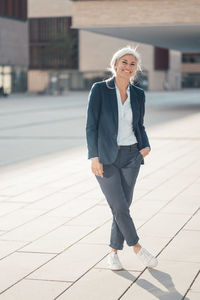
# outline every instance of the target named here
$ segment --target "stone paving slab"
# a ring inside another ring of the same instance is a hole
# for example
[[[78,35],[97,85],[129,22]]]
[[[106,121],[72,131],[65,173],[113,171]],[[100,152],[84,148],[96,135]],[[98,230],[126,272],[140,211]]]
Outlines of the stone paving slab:
[[[0,293],[4,291],[11,286],[21,280],[39,267],[53,257],[53,255],[52,254],[30,253],[19,253],[15,252],[1,260],[0,263],[1,274],[0,287]]]
[[[41,216],[37,218],[33,220],[32,220],[26,224],[24,224],[21,226],[6,233],[1,236],[4,240],[8,240],[27,241],[32,241],[58,227],[62,225],[70,219],[68,218],[60,218],[45,216]]]
[[[108,252],[108,247],[104,245],[86,244],[81,244],[77,243],[68,249],[68,250],[61,253],[53,259],[47,264],[43,266],[39,269],[30,275],[28,278],[35,279],[53,280],[64,281],[75,281],[85,274],[88,270],[98,263]]]
[[[73,285],[65,292],[60,296],[56,299],[62,300],[69,299],[69,300],[80,299],[94,299],[98,300],[107,299],[118,299],[118,296],[122,294],[124,290],[128,288],[132,281],[137,278],[138,274],[137,272],[130,272],[122,271],[116,272],[103,269],[95,269],[95,268],[91,270],[75,284]]]
[[[26,246],[22,248],[21,247],[21,251],[30,252],[36,252],[55,253],[59,253],[63,251],[65,249],[77,242],[82,238],[87,235],[92,231],[93,227],[91,226],[60,226],[60,227],[47,234]]]
[[[51,281],[31,280],[24,279],[19,282],[19,283],[15,285],[10,289],[4,292],[2,296],[0,296],[0,299],[9,300],[35,299],[40,300],[51,300],[53,299],[64,290],[71,285],[71,283],[55,281]]]
[[[1,259],[16,251],[21,248],[26,244],[27,244],[26,242],[18,241],[12,241],[0,240],[0,259]]]

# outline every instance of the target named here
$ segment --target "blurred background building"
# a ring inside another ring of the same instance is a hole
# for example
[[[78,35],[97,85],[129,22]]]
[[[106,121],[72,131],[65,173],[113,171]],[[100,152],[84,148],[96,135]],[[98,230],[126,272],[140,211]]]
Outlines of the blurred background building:
[[[200,87],[200,0],[175,0],[171,1],[165,0],[125,0],[121,1],[111,0],[103,0],[99,1],[87,0],[73,0],[73,28],[78,28],[80,33],[80,70],[86,70],[90,65],[90,68],[96,68],[105,67],[112,52],[120,46],[127,44],[140,44],[138,49],[141,53],[143,62],[143,72],[140,84],[150,90],[176,90],[182,87]]]
[[[27,89],[27,75],[29,60],[29,50],[28,33],[27,10],[27,0],[0,0],[0,90],[2,95],[2,89],[4,93],[17,92],[25,92]]]
[[[71,29],[72,21],[72,6],[70,1],[60,0],[55,1],[49,0],[29,0],[28,12],[29,18],[30,63],[29,67],[28,82],[29,92],[52,93],[61,93],[65,90],[72,89],[76,89],[79,87],[78,76],[78,49],[79,45],[77,29]]]
[[[162,0],[125,0],[121,1],[111,0],[75,0],[0,0],[0,89],[4,89],[7,93],[25,91],[52,94],[72,90],[90,89],[92,82],[110,77],[108,69],[111,57],[116,50],[127,45],[137,46],[142,58],[143,71],[139,75],[135,84],[147,90],[178,90],[182,88],[200,88],[200,19],[199,15],[200,1],[194,0],[176,0],[172,1]]]

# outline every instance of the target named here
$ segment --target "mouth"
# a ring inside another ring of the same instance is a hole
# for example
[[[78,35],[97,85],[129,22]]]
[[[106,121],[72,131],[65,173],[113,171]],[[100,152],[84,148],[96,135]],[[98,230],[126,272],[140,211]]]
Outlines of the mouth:
[[[124,70],[122,70],[126,73],[132,73],[130,71]]]

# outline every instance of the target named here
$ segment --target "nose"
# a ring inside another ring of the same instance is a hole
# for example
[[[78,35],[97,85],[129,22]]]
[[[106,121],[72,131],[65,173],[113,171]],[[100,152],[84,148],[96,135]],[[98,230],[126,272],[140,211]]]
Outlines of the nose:
[[[131,71],[132,70],[134,66],[130,64],[130,65],[127,64],[125,69],[129,71]]]

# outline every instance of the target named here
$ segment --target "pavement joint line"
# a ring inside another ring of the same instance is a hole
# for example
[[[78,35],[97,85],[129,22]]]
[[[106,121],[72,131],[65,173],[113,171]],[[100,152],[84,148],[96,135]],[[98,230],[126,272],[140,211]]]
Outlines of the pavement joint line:
[[[62,188],[58,188],[60,189],[54,191],[47,195],[43,196],[37,200],[32,201],[31,203],[27,203],[28,206],[28,204],[32,204],[36,201],[39,201],[50,196],[59,192],[61,192],[67,189],[72,187],[77,184],[77,182],[75,182],[70,185],[66,187],[66,186]],[[21,195],[23,195],[29,192],[37,190],[37,188],[43,188],[47,185],[46,184],[42,184],[44,185],[39,186],[36,188],[32,188],[29,190],[23,191],[23,192],[13,196],[11,196],[13,199]],[[80,184],[84,182],[84,181],[88,181],[88,177],[87,179],[80,179],[82,180],[78,182],[79,185]],[[48,185],[51,183],[53,182],[50,182],[49,181]],[[56,181],[52,181],[54,182]]]
[[[187,261],[175,259],[168,259],[164,258],[166,259],[163,258],[159,260],[161,261],[168,262],[172,261],[170,262],[182,262],[183,263],[192,265],[192,264],[196,265],[194,264],[199,264],[199,261]]]
[[[151,141],[152,139],[157,140],[167,140],[165,139],[174,140],[200,140],[200,137],[151,137]]]
[[[3,239],[0,238],[0,241],[11,242],[17,242],[30,243],[30,241],[20,240],[13,240],[15,239],[11,240]],[[12,253],[16,251],[18,250],[13,251]],[[20,246],[19,250],[21,248]],[[24,247],[24,246],[23,245],[23,247]]]
[[[181,299],[184,300],[191,288],[195,281],[199,275],[200,274],[200,270],[199,270],[194,278],[191,283],[189,287],[184,295],[185,296]]]
[[[195,212],[184,224],[176,233],[165,245],[161,250],[156,256],[157,258],[165,249],[175,238],[181,231],[191,219],[192,219],[199,209],[198,208]],[[138,276],[128,287],[121,295],[117,300],[120,300],[125,294],[132,286],[141,276],[148,268],[146,267]],[[197,274],[195,277],[196,279]],[[184,299],[183,297],[182,299]]]
[[[68,153],[67,154],[65,150],[60,153],[61,152],[52,154],[52,153],[38,157],[32,158],[25,162],[20,160],[15,162],[13,167],[13,161],[12,164],[8,163],[7,165],[1,166],[0,167],[1,173],[2,171],[9,172],[9,175],[6,176],[10,178],[10,176],[14,178],[15,178],[16,174],[15,175],[16,171],[18,173],[19,172],[19,168],[23,167],[23,174],[22,172],[21,176],[28,174],[33,174],[37,171],[41,171],[41,166],[43,168],[42,169],[47,168],[49,168],[52,163],[57,163],[57,168],[62,165],[63,167],[63,158],[70,155],[70,158],[68,158],[68,163],[65,165],[66,167],[72,165],[71,159],[71,155],[73,159],[73,156],[75,156]],[[14,176],[10,175],[10,168],[13,174],[13,169],[14,167]],[[76,165],[81,164],[78,162],[74,164]],[[80,147],[78,147],[79,151],[78,150],[76,151],[80,152]],[[43,178],[43,175],[39,176]],[[26,168],[24,168],[25,164]],[[51,161],[51,164],[50,163],[49,161]]]
[[[36,139],[41,140],[39,139],[45,140],[43,139],[48,140],[77,140],[84,139],[85,141],[85,137],[81,137],[77,136],[76,137],[66,136],[0,136],[0,139],[4,140],[5,139],[14,139],[12,140],[19,139],[27,139],[38,140]]]
[[[83,196],[92,191],[96,189],[94,188],[91,189],[91,190],[83,192],[79,195],[75,195],[77,196],[70,198],[72,199],[65,201],[67,202],[62,203],[57,206],[54,207],[47,211],[47,213],[51,212],[53,210],[63,206],[77,199],[81,196]],[[25,207],[26,208],[30,205],[32,205],[41,201],[50,196],[52,196],[58,192],[56,192],[52,194],[44,197],[44,198],[39,199],[27,204]]]
[[[139,197],[137,201],[141,199],[150,193],[154,190],[158,188],[164,184],[168,181],[170,181],[172,179],[171,175],[167,178],[166,178],[152,189],[148,190],[146,193]],[[173,177],[177,176],[180,173],[182,173],[183,169],[178,170],[175,174],[174,172]],[[152,174],[158,171],[158,169],[152,172],[152,173],[145,176],[142,178],[146,178],[152,176]],[[196,164],[196,160],[194,160],[193,163],[189,163],[188,166],[190,166],[193,164]],[[187,168],[187,166],[185,167],[183,168],[185,169]],[[159,169],[161,169],[160,167]]]
[[[21,209],[27,209],[27,207],[45,199],[45,198],[49,198],[48,197],[53,195],[54,193],[49,195],[42,198],[41,198],[30,203],[24,202],[18,202],[12,201],[13,204],[14,203],[25,203],[25,206],[18,208],[17,208],[12,211],[5,214],[1,216],[0,215],[0,219],[1,217],[5,217],[12,213]],[[47,213],[51,212],[53,210],[62,206],[62,205],[66,205],[67,203],[72,201],[80,197],[80,195],[79,195],[71,199],[51,209],[45,212]],[[88,191],[85,191],[87,192],[80,194],[83,195],[84,195],[88,193]],[[96,188],[94,188],[89,191],[89,192],[95,189]],[[8,201],[9,204],[11,201]],[[55,194],[57,193],[56,191]],[[38,212],[40,211],[39,209]]]
[[[9,201],[6,199],[7,200],[0,201],[0,203],[13,204],[17,203],[18,205],[18,203],[21,204],[27,204],[27,202],[19,201]]]
[[[74,158],[74,154],[72,155],[69,149],[64,151],[59,151],[59,153],[51,153],[37,157],[32,158],[27,161],[20,161],[17,163],[13,165],[13,163],[9,163],[5,166],[1,166],[1,173],[3,169],[3,171],[8,173],[9,171],[9,179],[10,177],[10,170],[15,172],[18,173],[20,168],[24,167],[23,168],[23,172],[22,175],[28,173],[33,173],[36,171],[41,170],[41,165],[44,170],[45,166],[46,168],[50,166],[50,162],[51,160],[51,165],[56,163],[57,164],[57,168],[62,165],[63,165],[63,159],[66,159],[66,156],[68,156],[68,162],[67,160],[68,165],[70,163],[70,159]],[[75,147],[79,149],[79,151],[77,150],[72,153],[77,152],[80,154],[80,151],[83,151],[83,147]],[[22,171],[21,169],[20,169],[21,173]],[[75,163],[78,164],[78,163],[79,162]],[[25,165],[26,168],[24,168]]]
[[[169,203],[173,201],[188,188],[188,186],[192,185],[191,184],[191,183],[187,186],[181,191],[177,194],[170,200],[166,203],[156,212],[146,221],[140,226],[139,226],[137,230],[141,228],[147,223],[155,216],[159,213],[161,212],[162,214],[161,210],[166,207]],[[199,179],[195,179],[193,183],[198,180]],[[197,212],[199,208],[198,208],[196,212]],[[143,199],[139,200],[142,201],[142,200]],[[170,214],[169,212],[168,214]]]
[[[62,177],[57,176],[56,178],[52,179],[50,181],[43,183],[43,185],[47,185],[52,182],[55,182],[59,180],[63,179],[67,176],[72,175],[74,176],[78,174],[79,175],[81,171],[84,175],[85,166],[81,168],[77,171],[67,172],[62,175],[60,176]],[[9,184],[9,186],[5,187],[4,188],[2,185],[1,190],[4,190],[9,187],[17,186],[17,183],[13,185]],[[47,175],[43,176],[45,175],[41,175],[37,177],[40,178],[44,180],[45,179]],[[70,164],[68,164],[64,167],[68,168],[71,167],[72,163]],[[38,168],[38,171],[41,171],[41,166],[39,170]],[[21,177],[24,177],[24,174],[22,174]],[[40,184],[37,186],[39,187],[42,185]],[[31,174],[26,174],[25,172],[25,175],[29,175]],[[33,171],[33,175],[35,172],[36,171]],[[29,180],[25,180],[25,182],[27,181]],[[75,164],[78,165],[78,164],[79,163]],[[13,176],[14,177],[17,175]],[[32,174],[31,177],[33,176]],[[35,188],[34,186],[33,188]],[[63,168],[63,165],[62,166]]]
[[[56,255],[49,259],[44,263],[26,275],[22,278],[17,281],[10,286],[6,288],[6,289],[1,292],[0,291],[0,295],[7,291],[7,290],[11,288],[18,283],[24,279],[29,276],[40,268],[47,264],[48,263],[52,260],[56,258],[56,257],[64,252],[70,248],[75,244],[84,238],[85,236],[81,238],[80,239],[69,246],[60,252],[56,254]],[[97,264],[106,257],[109,253],[107,253],[107,254],[103,256],[103,258],[98,261],[99,262],[95,263],[95,265]],[[93,266],[83,274],[80,277],[80,278],[84,276],[89,270],[93,268]],[[109,221],[108,220],[101,225],[101,226],[105,224],[105,223]],[[78,280],[80,279],[78,278],[77,280],[73,282],[73,284]],[[38,254],[37,252],[34,254]],[[97,229],[92,230],[94,231]],[[14,250],[13,254],[15,252]]]
[[[35,126],[37,126],[51,124],[59,123],[76,120],[80,120],[81,118],[85,118],[85,114],[82,114],[82,115],[75,117],[77,116],[66,118],[67,117],[63,118],[57,119],[46,121],[40,121],[29,123],[27,123],[19,125],[3,127],[0,127],[0,131],[8,130],[13,129],[18,129],[30,127]]]
[[[160,170],[162,170],[162,169],[166,167],[164,166],[169,166],[169,162],[167,162],[167,163],[160,166],[156,169],[152,171],[152,172],[148,174],[143,176],[143,178],[147,178],[152,176],[152,175]],[[183,158],[183,157],[188,155],[188,153],[185,153],[183,154],[177,158],[181,159]],[[171,159],[170,164],[171,164],[175,161],[176,163],[177,159],[176,158],[172,160]],[[173,175],[176,175],[183,170],[181,169],[177,171],[178,172]],[[164,182],[166,182],[166,181],[171,179],[170,175]],[[196,160],[194,160],[194,163],[196,163]],[[191,151],[192,150],[189,150],[189,154]],[[189,165],[192,163],[187,164]],[[141,177],[140,182],[142,179]]]
[[[194,278],[191,283],[189,287],[183,297],[182,300],[184,300],[191,288],[193,284],[199,275],[200,274],[200,270],[199,270]],[[197,293],[199,293],[198,291]]]
[[[6,117],[10,115],[27,114],[35,112],[42,112],[44,111],[46,113],[52,111],[59,110],[63,110],[63,108],[66,108],[66,110],[70,108],[71,109],[72,107],[72,109],[77,107],[77,103],[76,105],[70,105],[72,106],[67,105],[50,108],[51,107],[46,107],[38,109],[31,109],[19,111],[6,112],[0,113],[0,117],[2,114],[2,116],[6,116]],[[86,104],[82,105],[84,104],[79,104],[79,109],[80,107],[84,107],[88,104],[84,105]]]
[[[55,255],[59,253],[60,252],[49,252],[35,251],[26,251],[20,250],[16,250],[13,252],[22,253],[27,253],[42,254],[54,254],[52,255],[56,254]]]
[[[70,288],[85,275],[91,270],[94,268],[95,268],[95,266],[105,258],[109,253],[106,254],[102,257],[104,258],[102,258],[92,266],[84,273],[79,277],[68,287],[55,297],[53,300],[56,300],[57,299],[63,294]]]
[[[199,228],[199,230],[197,229],[183,229],[183,231],[193,231],[197,232],[195,231],[199,232],[200,230]]]
[[[123,271],[134,272],[139,273],[142,271],[131,269],[124,269],[123,267],[123,270],[118,270],[120,271],[116,270],[117,271],[113,270],[114,272],[118,272],[122,271],[125,272]],[[94,267],[94,269],[105,270],[110,272],[110,269],[103,267]]]
[[[1,258],[0,257],[0,261],[4,259],[9,256],[15,252],[21,252],[24,250],[20,251],[20,250],[34,242],[38,240],[52,232],[63,226],[68,226],[70,225],[66,224],[67,222],[65,222],[62,224],[57,226],[51,230],[35,239],[31,241],[27,241],[27,244],[21,246],[17,249],[12,252]],[[71,247],[75,244],[77,243],[91,233],[96,230],[100,227],[104,225],[104,224],[108,222],[113,218],[111,218],[107,220],[99,226],[95,227],[96,228],[92,230],[88,233],[82,237],[78,240],[73,243],[65,248],[61,252],[57,253],[56,253],[57,255],[56,256],[67,250],[67,249]],[[3,236],[12,230],[6,232],[2,234],[1,235],[0,237]],[[79,216],[89,210],[88,208],[87,210],[86,210],[78,215]],[[72,217],[72,218],[68,220],[68,222],[74,219],[77,217],[76,215],[76,217]],[[2,239],[0,238],[0,240],[9,241],[11,240]],[[25,225],[26,223],[25,224],[18,226],[19,227]],[[96,206],[96,203],[95,205],[90,208],[92,208]],[[23,251],[26,252],[32,252],[30,251]],[[15,230],[17,228],[17,226],[15,229],[12,229]],[[39,252],[35,252],[33,253],[37,253]],[[24,242],[23,240],[22,242]]]
[[[2,194],[2,196],[9,198],[10,197],[14,197],[32,190],[47,186],[52,183],[56,183],[60,181],[61,180],[66,179],[67,176],[72,176],[76,178],[77,177],[77,173],[73,173],[71,174],[66,174],[59,178],[53,179],[52,180],[45,183],[43,181],[42,185],[41,183],[33,185],[28,189],[27,189],[20,193],[16,195],[13,195],[11,196],[7,194],[5,195]],[[7,186],[5,187],[1,187],[1,190],[5,192],[9,187],[14,188],[12,187],[16,187],[18,186],[17,182],[16,184]],[[24,182],[22,183],[25,184],[28,180]],[[82,177],[81,180],[82,181],[84,181]],[[80,176],[84,177],[83,176],[84,174]],[[89,180],[87,179],[86,179],[84,180]],[[73,184],[75,184],[74,182]]]
[[[80,139],[78,140],[83,139],[85,140],[85,137],[83,136],[74,136],[76,137],[70,136],[11,136],[7,135],[9,136],[0,136],[0,139],[34,139],[54,139],[56,140],[63,139],[73,140]],[[200,140],[200,137],[193,137],[187,138],[177,137],[173,137],[173,141],[174,140]],[[172,139],[172,138],[168,138],[162,137],[164,138],[158,137],[151,137],[151,140],[161,140]]]
[[[29,278],[24,278],[24,280],[28,280],[33,281],[31,280],[38,281],[43,281],[47,282],[45,281],[50,282],[60,282],[69,283],[73,283],[73,281],[69,281],[59,280],[53,280],[43,279]]]
[[[40,214],[37,216],[17,226],[16,227],[6,231],[2,235],[3,237],[3,235],[15,230],[16,229],[34,221],[43,216],[48,214],[50,212],[56,208],[52,208],[51,210],[43,212],[44,213]],[[57,227],[56,228],[56,229],[61,226],[63,226],[68,222],[76,218],[77,217],[78,217],[95,206],[96,206],[96,204],[94,205],[82,212],[76,216],[71,218],[67,221]],[[49,232],[49,233],[54,230],[54,229],[50,231]],[[45,235],[41,235],[40,237],[44,236]],[[78,195],[77,199],[79,197]],[[40,212],[39,209],[38,212]],[[16,209],[19,210],[21,209]],[[57,218],[59,217],[54,217]]]
[[[60,177],[55,179],[55,178],[50,180],[50,181],[37,185],[36,186],[31,188],[30,191],[36,188],[37,187],[42,187],[49,184],[49,183],[56,182],[63,179],[67,176],[70,175],[74,175],[74,176],[80,173],[78,172],[80,171],[76,171],[69,174],[69,173],[64,174]],[[12,185],[10,185],[6,187],[1,188],[1,190],[4,190],[10,187],[10,186],[13,187],[13,183]],[[44,175],[40,175],[42,176],[39,176],[39,178],[45,178]],[[17,182],[15,185],[14,183],[14,186],[17,186]],[[69,165],[67,166],[65,167],[67,167],[71,166]],[[83,172],[84,168],[83,167],[83,170],[81,169]],[[84,179],[87,180],[89,179]],[[28,191],[30,190],[25,190]],[[23,175],[22,176],[23,178]]]

